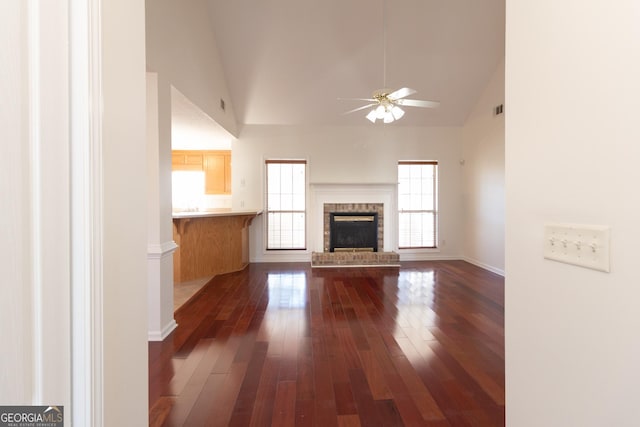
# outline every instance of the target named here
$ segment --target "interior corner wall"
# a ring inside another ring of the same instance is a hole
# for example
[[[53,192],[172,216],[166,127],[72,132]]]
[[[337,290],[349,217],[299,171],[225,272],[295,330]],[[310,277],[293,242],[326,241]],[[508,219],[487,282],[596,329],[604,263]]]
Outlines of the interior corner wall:
[[[462,219],[461,198],[462,185],[460,160],[461,152],[461,127],[416,127],[385,125],[355,126],[275,126],[249,125],[244,127],[239,139],[232,143],[233,169],[232,183],[234,209],[262,209],[264,205],[264,159],[306,159],[308,163],[308,183],[378,184],[383,183],[397,183],[397,161],[402,160],[437,160],[439,164],[439,233],[440,247],[438,252],[424,252],[419,255],[421,259],[460,259],[462,239],[461,226]],[[288,261],[310,261],[310,253],[278,251],[266,251],[264,241],[264,214],[253,220],[250,230],[251,252],[251,262]],[[314,247],[314,242],[308,242],[308,248]]]
[[[640,109],[640,5],[636,0],[571,2],[544,0],[529,2],[506,0],[506,196],[506,283],[505,287],[506,401],[506,425],[515,427],[614,426],[636,426],[640,417],[637,392],[640,381],[640,342],[638,338],[640,289],[638,282],[638,243],[640,239],[640,192],[636,189],[640,179],[640,127],[637,120]],[[611,226],[609,274],[543,259],[544,223],[569,223]]]
[[[162,218],[171,218],[172,207],[171,186],[171,86],[155,73],[146,72],[147,114],[147,170],[149,178],[149,188],[147,196],[149,202],[148,223],[149,244],[162,244],[173,241],[172,225]]]
[[[499,274],[504,275],[505,173],[504,136],[505,116],[509,112],[498,115],[494,113],[494,107],[504,104],[504,62],[502,60],[465,123],[462,133],[463,146],[462,150],[464,231],[463,256],[465,260]]]
[[[222,65],[218,53],[206,0],[181,1],[177,0],[147,0],[146,5],[146,52],[147,70],[158,73],[161,78],[165,79],[205,113],[234,136],[237,135],[237,125]],[[220,99],[224,99],[226,106],[225,110],[220,109]]]

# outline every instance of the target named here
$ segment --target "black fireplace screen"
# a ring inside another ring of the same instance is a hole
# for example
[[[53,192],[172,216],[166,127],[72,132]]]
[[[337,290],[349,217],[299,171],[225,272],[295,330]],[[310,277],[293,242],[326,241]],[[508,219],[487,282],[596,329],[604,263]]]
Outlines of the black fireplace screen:
[[[347,213],[339,212],[334,213],[330,213],[330,252],[343,251],[370,251],[377,252],[378,238],[378,214],[369,212],[363,213],[351,212]]]

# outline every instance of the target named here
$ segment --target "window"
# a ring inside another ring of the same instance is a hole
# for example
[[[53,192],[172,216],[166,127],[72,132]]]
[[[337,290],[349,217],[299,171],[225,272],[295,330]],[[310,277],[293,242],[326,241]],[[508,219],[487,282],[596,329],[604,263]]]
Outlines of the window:
[[[403,161],[398,163],[398,176],[399,180],[398,191],[399,231],[399,249],[414,248],[437,248],[437,172],[438,164],[434,161]]]
[[[293,249],[306,249],[306,160],[266,160],[267,199],[267,250]]]

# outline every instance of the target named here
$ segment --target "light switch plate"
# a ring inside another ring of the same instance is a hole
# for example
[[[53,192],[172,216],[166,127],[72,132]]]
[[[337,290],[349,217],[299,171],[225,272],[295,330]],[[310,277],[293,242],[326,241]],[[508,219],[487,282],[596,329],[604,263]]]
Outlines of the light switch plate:
[[[610,272],[610,227],[598,225],[564,224],[556,224],[550,223],[544,225],[544,258],[583,267],[606,272]]]

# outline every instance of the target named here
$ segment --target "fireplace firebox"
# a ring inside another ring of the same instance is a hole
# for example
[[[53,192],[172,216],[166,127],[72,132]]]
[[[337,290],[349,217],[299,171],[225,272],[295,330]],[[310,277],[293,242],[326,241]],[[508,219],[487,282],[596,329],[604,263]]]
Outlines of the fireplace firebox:
[[[346,251],[351,252],[363,251],[374,252],[378,252],[378,214],[375,212],[332,212],[330,215],[330,252],[342,252]]]

